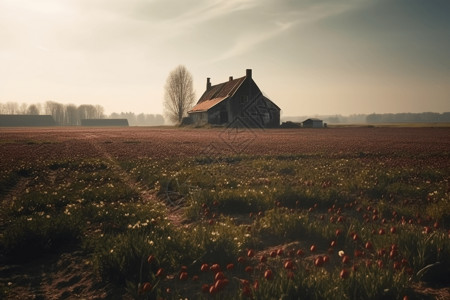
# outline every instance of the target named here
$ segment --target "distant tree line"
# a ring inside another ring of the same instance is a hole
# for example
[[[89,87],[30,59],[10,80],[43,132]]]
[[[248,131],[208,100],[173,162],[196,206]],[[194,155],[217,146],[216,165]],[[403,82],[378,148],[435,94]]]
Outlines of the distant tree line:
[[[389,123],[396,122],[419,123],[442,122],[450,122],[450,112],[440,113],[426,112],[421,113],[399,113],[393,114],[389,113],[383,114],[373,114],[367,115],[366,120],[367,123]]]
[[[82,119],[93,119],[116,118],[126,118],[131,126],[155,126],[164,124],[164,119],[162,115],[144,114],[135,115],[134,113],[113,113],[109,116],[104,114],[104,108],[99,105],[95,105],[85,104],[77,106],[73,104],[63,104],[52,101],[48,101],[43,104],[31,104],[29,105],[25,103],[20,104],[15,102],[0,103],[0,114],[29,115],[51,115],[55,121],[57,125],[64,126],[75,126],[80,125]]]
[[[127,119],[130,126],[157,126],[164,125],[165,121],[163,116],[159,114],[144,114],[142,113],[137,115],[133,113],[129,112],[124,113],[124,112],[120,113],[113,113],[107,118],[118,119]]]
[[[397,123],[402,122],[406,123],[443,122],[450,122],[450,112],[439,113],[427,112],[422,113],[398,113],[394,114],[390,113],[380,114],[355,114],[347,116],[339,115],[326,115],[302,116],[286,117],[282,118],[282,121],[302,122],[307,119],[312,117],[321,119],[328,124],[350,124],[373,123]]]

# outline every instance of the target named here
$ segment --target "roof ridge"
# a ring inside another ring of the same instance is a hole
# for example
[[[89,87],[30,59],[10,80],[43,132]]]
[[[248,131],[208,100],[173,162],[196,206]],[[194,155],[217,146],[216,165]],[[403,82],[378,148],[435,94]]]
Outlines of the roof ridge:
[[[243,77],[241,77],[234,80],[236,80],[236,84],[233,87],[232,91],[234,90],[233,94],[236,93],[236,92],[245,80],[246,78],[246,76]],[[227,95],[232,96],[230,93]],[[243,79],[242,81],[240,80]]]
[[[220,85],[223,85],[230,82],[234,81],[238,81],[244,78],[246,78],[246,76],[241,76],[243,77],[236,78],[230,81],[229,79],[229,81],[225,81],[211,86],[211,88],[216,87]]]

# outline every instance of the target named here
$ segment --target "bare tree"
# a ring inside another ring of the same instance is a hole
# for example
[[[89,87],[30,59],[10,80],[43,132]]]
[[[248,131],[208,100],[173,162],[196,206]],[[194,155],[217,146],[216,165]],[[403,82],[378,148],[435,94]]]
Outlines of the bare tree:
[[[165,88],[164,103],[165,113],[170,120],[176,124],[180,124],[184,116],[186,116],[188,111],[192,106],[195,100],[195,93],[193,89],[193,80],[192,76],[184,65],[178,65],[169,75],[166,82]]]
[[[105,117],[104,113],[104,109],[103,106],[99,105],[95,105],[95,114],[96,114],[95,118],[99,119],[103,119]]]
[[[48,101],[45,103],[45,107],[46,113],[52,115],[53,118],[58,125],[64,125],[65,117],[65,112],[64,105],[61,104],[57,102],[52,101]]]
[[[27,112],[28,105],[26,103],[22,103],[19,108],[18,114],[26,114]]]
[[[38,115],[40,114],[40,110],[36,104],[32,104],[29,106],[28,107],[26,111],[26,114],[31,115]]]
[[[69,125],[79,125],[78,111],[76,106],[72,104],[69,104],[65,106],[66,114],[66,124]]]
[[[93,105],[87,104],[83,104],[78,107],[78,112],[80,120],[85,119],[93,119],[97,118],[98,115],[96,107]]]
[[[8,114],[17,114],[19,110],[19,104],[15,102],[7,102],[5,106],[4,105],[5,113]]]

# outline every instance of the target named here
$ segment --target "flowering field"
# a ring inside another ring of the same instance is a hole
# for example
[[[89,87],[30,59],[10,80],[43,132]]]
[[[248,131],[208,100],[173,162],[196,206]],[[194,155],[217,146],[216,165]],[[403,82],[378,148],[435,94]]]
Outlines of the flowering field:
[[[264,130],[246,129],[96,128],[8,129],[0,131],[0,297],[15,299],[55,298],[218,299],[442,299],[450,296],[450,128],[349,128]]]

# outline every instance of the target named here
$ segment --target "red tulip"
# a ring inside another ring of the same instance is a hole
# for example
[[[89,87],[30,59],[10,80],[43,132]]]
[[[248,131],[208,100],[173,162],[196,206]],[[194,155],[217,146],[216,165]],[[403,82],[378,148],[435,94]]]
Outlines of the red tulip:
[[[354,256],[357,257],[361,257],[363,254],[363,252],[359,250],[355,250],[354,252]]]
[[[343,279],[345,279],[349,277],[349,271],[346,269],[342,269],[340,273],[340,277]]]
[[[210,268],[210,270],[216,273],[220,271],[220,265],[218,264],[213,264]]]
[[[317,267],[321,267],[324,263],[323,257],[321,256],[317,256],[314,261],[314,265]]]
[[[346,255],[345,254],[342,258],[342,263],[344,264],[348,264],[350,261],[350,257]]]
[[[222,279],[226,278],[225,277],[224,273],[222,272],[217,272],[214,278],[215,280],[216,281]]]
[[[209,271],[209,265],[205,263],[201,265],[201,270],[202,272],[206,272]]]
[[[291,260],[287,260],[286,262],[285,260],[284,267],[285,269],[289,269],[289,270],[293,268],[293,266],[294,266],[292,261]]]
[[[253,284],[253,288],[254,290],[258,290],[259,286],[259,281],[256,279]]]
[[[188,273],[184,271],[180,273],[179,278],[180,280],[184,280],[183,281],[188,279]]]
[[[210,288],[208,284],[204,283],[206,284],[202,284],[202,288],[201,288],[203,293],[208,293]]]
[[[147,260],[148,263],[150,264],[155,261],[155,257],[152,255],[150,255]]]
[[[152,288],[152,287],[151,283],[147,282],[146,282],[143,284],[142,291],[145,293],[149,292]]]
[[[162,277],[164,273],[164,269],[163,268],[159,268],[156,273],[155,276],[158,277]]]
[[[245,285],[246,286],[243,286],[242,292],[243,296],[248,297],[248,298],[252,297],[252,292],[249,286]]]
[[[217,292],[218,291],[219,291],[223,289],[229,282],[229,280],[225,278],[224,279],[220,279],[215,282],[214,286]]]
[[[248,258],[249,257],[253,257],[254,255],[254,250],[253,249],[249,249],[247,253]]]
[[[273,274],[271,270],[269,269],[267,269],[264,273],[264,278],[268,280],[269,280],[273,279]]]
[[[217,288],[216,290],[215,285],[211,285],[209,289],[209,293],[212,295],[213,295],[217,292]]]
[[[377,260],[377,264],[379,268],[382,268],[384,265],[383,261],[381,260]]]

